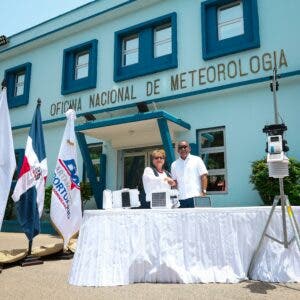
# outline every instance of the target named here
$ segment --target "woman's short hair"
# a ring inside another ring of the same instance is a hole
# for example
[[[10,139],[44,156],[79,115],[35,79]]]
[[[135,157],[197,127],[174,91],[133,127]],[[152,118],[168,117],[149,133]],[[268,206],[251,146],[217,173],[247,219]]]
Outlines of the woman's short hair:
[[[158,149],[154,150],[151,154],[151,157],[152,159],[157,156],[160,156],[164,158],[166,157],[165,151],[162,149]]]

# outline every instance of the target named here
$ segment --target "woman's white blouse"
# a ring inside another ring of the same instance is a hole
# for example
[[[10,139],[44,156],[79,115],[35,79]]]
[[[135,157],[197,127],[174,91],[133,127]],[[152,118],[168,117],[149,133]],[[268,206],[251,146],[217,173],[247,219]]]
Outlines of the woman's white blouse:
[[[143,184],[146,195],[146,201],[151,201],[151,194],[152,192],[168,190],[172,188],[170,186],[165,179],[167,176],[165,172],[161,173],[158,172],[158,176],[155,176],[153,169],[149,167],[146,167],[144,171],[142,179],[143,179]]]

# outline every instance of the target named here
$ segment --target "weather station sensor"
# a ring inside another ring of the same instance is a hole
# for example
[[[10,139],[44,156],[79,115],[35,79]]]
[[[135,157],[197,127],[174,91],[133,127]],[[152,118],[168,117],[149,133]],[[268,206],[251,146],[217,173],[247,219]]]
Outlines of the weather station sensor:
[[[278,178],[283,178],[289,176],[289,160],[285,154],[289,149],[287,146],[287,141],[283,137],[284,132],[287,128],[284,123],[280,124],[266,125],[263,130],[267,135],[266,147],[267,157],[267,161],[269,173],[269,177]]]

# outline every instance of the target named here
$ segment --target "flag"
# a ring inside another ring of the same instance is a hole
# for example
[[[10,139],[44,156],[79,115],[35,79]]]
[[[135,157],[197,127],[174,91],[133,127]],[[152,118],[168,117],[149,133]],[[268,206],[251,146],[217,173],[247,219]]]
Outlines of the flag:
[[[15,157],[11,126],[9,111],[7,103],[7,93],[5,87],[0,94],[0,231],[2,224],[3,220],[8,197],[10,191],[12,178],[16,167],[16,162]]]
[[[80,183],[77,168],[77,156],[75,139],[74,122],[76,115],[74,110],[70,109],[66,112],[67,121],[60,148],[54,174],[52,194],[51,197],[50,218],[57,230],[62,235],[64,242],[65,249],[69,242],[70,238],[78,232],[81,224],[82,218]]]
[[[47,168],[47,161],[46,157],[42,124],[40,108],[40,103],[39,101],[35,111],[26,145],[25,154],[19,176],[12,197],[16,204],[18,220],[28,239],[30,242],[40,231],[40,218],[42,214],[44,204],[45,186],[48,171]]]

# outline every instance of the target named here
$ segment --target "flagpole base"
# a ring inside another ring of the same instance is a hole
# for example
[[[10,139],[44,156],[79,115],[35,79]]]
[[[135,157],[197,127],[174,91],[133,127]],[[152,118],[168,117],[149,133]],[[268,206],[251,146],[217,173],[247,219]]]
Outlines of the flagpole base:
[[[59,259],[64,260],[68,260],[73,258],[74,254],[72,251],[68,250],[62,250],[61,252],[57,253],[56,258]]]
[[[40,257],[32,255],[27,255],[29,256],[25,257],[23,261],[21,262],[21,266],[23,267],[37,265],[45,263],[40,259]]]

